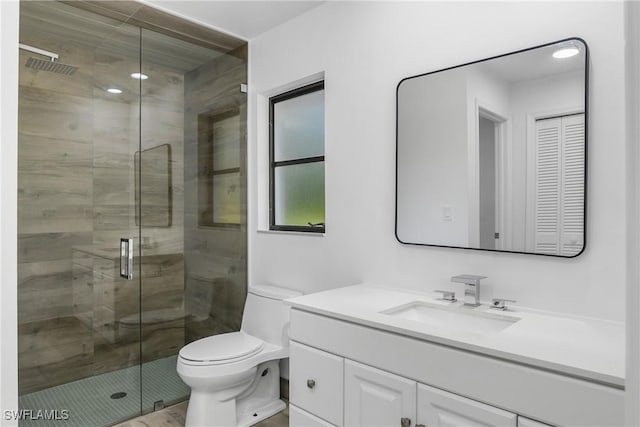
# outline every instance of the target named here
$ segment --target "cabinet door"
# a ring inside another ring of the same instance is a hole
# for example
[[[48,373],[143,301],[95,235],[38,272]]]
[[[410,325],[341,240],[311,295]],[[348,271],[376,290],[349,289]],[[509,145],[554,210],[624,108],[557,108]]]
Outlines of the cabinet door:
[[[341,426],[343,418],[343,358],[325,352],[299,343],[291,342],[290,349],[290,391],[291,403],[312,414],[328,421],[334,425]]]
[[[487,427],[491,426],[512,427],[517,427],[517,415],[482,403],[431,387],[420,384],[418,388],[417,411],[417,424],[433,427],[457,427],[461,426],[470,427]]]
[[[552,426],[520,416],[518,416],[518,427],[552,427]]]
[[[334,427],[333,425],[299,408],[292,404],[290,404],[289,409],[289,427]]]
[[[416,401],[416,382],[367,366],[351,361],[345,360],[345,426],[379,427],[400,427],[402,417],[411,420],[411,425],[415,425]]]

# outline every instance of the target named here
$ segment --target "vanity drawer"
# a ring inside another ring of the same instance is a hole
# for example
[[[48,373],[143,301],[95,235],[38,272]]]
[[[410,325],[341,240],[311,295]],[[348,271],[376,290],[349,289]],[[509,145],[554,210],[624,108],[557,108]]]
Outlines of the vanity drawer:
[[[293,405],[289,405],[289,427],[334,427],[333,425]]]
[[[291,403],[337,426],[342,426],[343,410],[343,395],[344,359],[340,357],[291,341],[290,352],[290,391]]]

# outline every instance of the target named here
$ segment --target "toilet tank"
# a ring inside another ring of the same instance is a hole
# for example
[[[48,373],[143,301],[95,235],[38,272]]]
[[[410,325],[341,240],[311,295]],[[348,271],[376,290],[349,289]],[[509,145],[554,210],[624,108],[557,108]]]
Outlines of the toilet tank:
[[[285,299],[302,295],[302,293],[294,290],[273,286],[263,285],[249,287],[244,309],[241,330],[264,341],[285,347],[288,346],[289,315],[290,307],[282,302]]]

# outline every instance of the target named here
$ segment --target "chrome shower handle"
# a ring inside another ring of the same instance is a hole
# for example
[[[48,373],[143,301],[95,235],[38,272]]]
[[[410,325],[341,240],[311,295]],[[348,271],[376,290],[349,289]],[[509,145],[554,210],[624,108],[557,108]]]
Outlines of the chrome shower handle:
[[[129,238],[120,238],[120,276],[128,280],[133,280],[133,239]]]

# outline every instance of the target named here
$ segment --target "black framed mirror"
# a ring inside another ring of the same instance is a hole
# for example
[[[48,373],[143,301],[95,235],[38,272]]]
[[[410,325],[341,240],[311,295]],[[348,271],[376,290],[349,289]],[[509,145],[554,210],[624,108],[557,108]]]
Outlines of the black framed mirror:
[[[397,86],[396,103],[396,210],[395,233],[400,243],[566,257],[575,257],[584,251],[586,239],[586,206],[588,95],[588,48],[584,39],[570,38],[477,61],[405,78]]]

